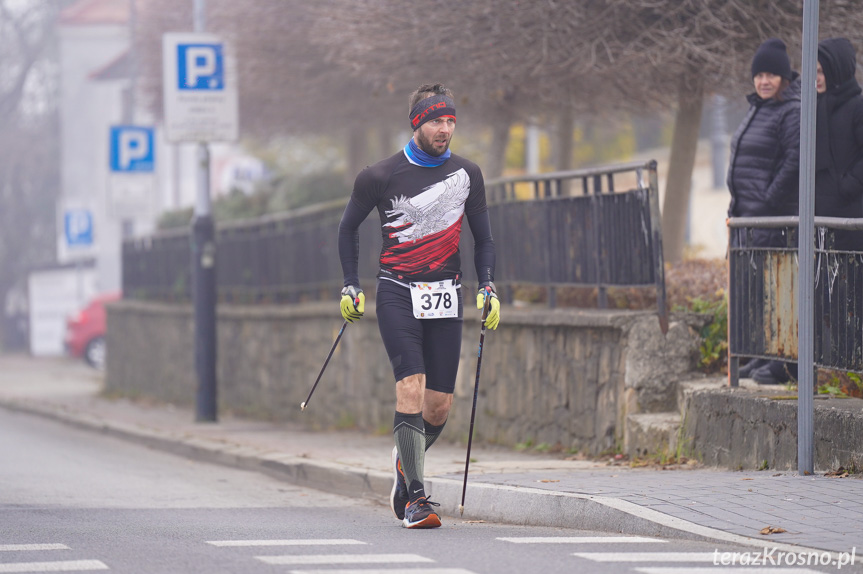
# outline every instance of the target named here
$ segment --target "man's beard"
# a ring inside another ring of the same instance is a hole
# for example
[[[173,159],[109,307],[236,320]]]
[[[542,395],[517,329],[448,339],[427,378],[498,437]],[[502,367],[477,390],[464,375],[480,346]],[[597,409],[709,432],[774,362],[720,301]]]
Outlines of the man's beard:
[[[450,140],[448,140],[446,145],[442,150],[438,152],[433,146],[432,141],[425,138],[422,133],[417,133],[417,143],[418,147],[424,152],[434,157],[438,157],[447,151],[449,146]]]

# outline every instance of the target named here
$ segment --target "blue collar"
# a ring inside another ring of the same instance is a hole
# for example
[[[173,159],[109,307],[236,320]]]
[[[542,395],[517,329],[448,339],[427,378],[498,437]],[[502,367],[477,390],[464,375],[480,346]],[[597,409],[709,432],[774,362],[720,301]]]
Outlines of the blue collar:
[[[410,163],[424,167],[436,167],[441,165],[447,161],[451,155],[451,152],[448,148],[444,153],[439,156],[433,156],[428,154],[418,147],[412,137],[404,149],[404,153]]]

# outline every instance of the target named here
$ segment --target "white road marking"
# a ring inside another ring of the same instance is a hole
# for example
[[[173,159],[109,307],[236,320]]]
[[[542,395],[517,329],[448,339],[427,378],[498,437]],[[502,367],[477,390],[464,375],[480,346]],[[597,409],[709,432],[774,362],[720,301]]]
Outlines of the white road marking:
[[[279,565],[342,564],[400,563],[434,562],[434,560],[415,554],[356,554],[352,555],[295,555],[273,556],[259,556],[255,558],[269,564]]]
[[[386,569],[329,569],[324,571],[320,570],[290,570],[288,574],[386,574],[393,574],[398,571],[388,568]],[[412,568],[408,570],[401,570],[397,572],[408,572],[411,574],[476,574],[472,571],[459,568]]]
[[[793,568],[757,567],[734,567],[728,566],[727,571],[734,574],[822,574],[821,572],[809,569]],[[685,567],[657,567],[635,568],[636,571],[645,574],[715,574],[721,566],[715,566],[711,567],[701,567],[697,568]]]
[[[58,544],[50,543],[48,544],[8,544],[0,545],[0,551],[30,551],[53,550],[71,549],[69,547],[63,544]]]
[[[286,539],[284,540],[236,540],[208,541],[205,543],[220,547],[243,547],[266,546],[315,546],[338,545],[364,545],[368,543],[351,539]]]
[[[668,540],[633,536],[619,536],[597,537],[586,536],[584,537],[531,537],[497,538],[497,540],[520,544],[527,544],[548,543],[569,544],[620,543],[666,543]]]
[[[597,562],[713,562],[716,557],[716,552],[657,552],[653,553],[649,552],[620,552],[592,553],[589,552],[585,553],[573,553],[573,556]]]
[[[44,572],[66,572],[100,570],[107,570],[109,566],[98,560],[76,560],[74,561],[34,562],[14,563],[4,563],[0,564],[0,573],[21,573]]]

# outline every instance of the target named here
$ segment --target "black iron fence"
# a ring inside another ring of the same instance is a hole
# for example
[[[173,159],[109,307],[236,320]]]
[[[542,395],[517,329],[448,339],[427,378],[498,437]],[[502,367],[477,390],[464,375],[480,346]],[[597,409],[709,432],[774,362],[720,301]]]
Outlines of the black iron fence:
[[[561,287],[596,287],[600,307],[607,305],[607,287],[655,286],[661,325],[667,330],[664,274],[655,161],[600,168],[502,179],[486,182],[491,223],[497,251],[496,283],[504,300],[512,301],[514,286],[533,285],[547,289],[549,306],[556,306],[556,290]],[[243,303],[284,303],[335,298],[341,286],[342,275],[337,246],[337,230],[345,200],[338,201],[253,220],[218,224],[217,232],[216,272],[219,301]],[[123,287],[126,298],[186,302],[190,297],[190,238],[188,230],[157,233],[147,237],[123,241]],[[381,243],[378,218],[372,213],[360,227],[360,276],[364,289],[373,289]],[[462,265],[466,282],[476,282],[471,233],[462,233]]]
[[[741,357],[796,361],[798,344],[798,217],[793,217],[730,218],[729,269],[729,382],[733,387],[738,384],[737,368]],[[814,310],[814,363],[818,367],[863,373],[863,252],[835,248],[837,235],[863,229],[863,219],[815,217],[815,287],[813,300]],[[777,230],[782,242],[772,247],[756,246],[758,233],[766,229]]]

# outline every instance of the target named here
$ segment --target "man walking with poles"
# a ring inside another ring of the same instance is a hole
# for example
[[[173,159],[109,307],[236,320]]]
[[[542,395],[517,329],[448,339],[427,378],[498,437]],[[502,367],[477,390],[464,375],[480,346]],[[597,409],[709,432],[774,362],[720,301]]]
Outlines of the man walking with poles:
[[[391,495],[391,509],[407,528],[434,528],[442,524],[423,486],[425,451],[435,442],[445,425],[452,403],[461,346],[463,307],[459,242],[463,217],[465,215],[475,243],[474,263],[479,281],[476,297],[477,309],[488,308],[484,326],[496,330],[500,317],[500,305],[494,287],[495,249],[490,227],[482,173],[478,166],[448,150],[457,121],[453,92],[438,83],[420,86],[410,97],[410,119],[413,136],[402,151],[367,168],[359,173],[339,227],[339,251],[344,277],[340,308],[345,321],[353,322],[363,317],[365,300],[358,278],[359,226],[375,207],[379,212],[383,241],[377,283],[376,307],[379,329],[396,379],[395,445],[393,453],[394,484]]]

